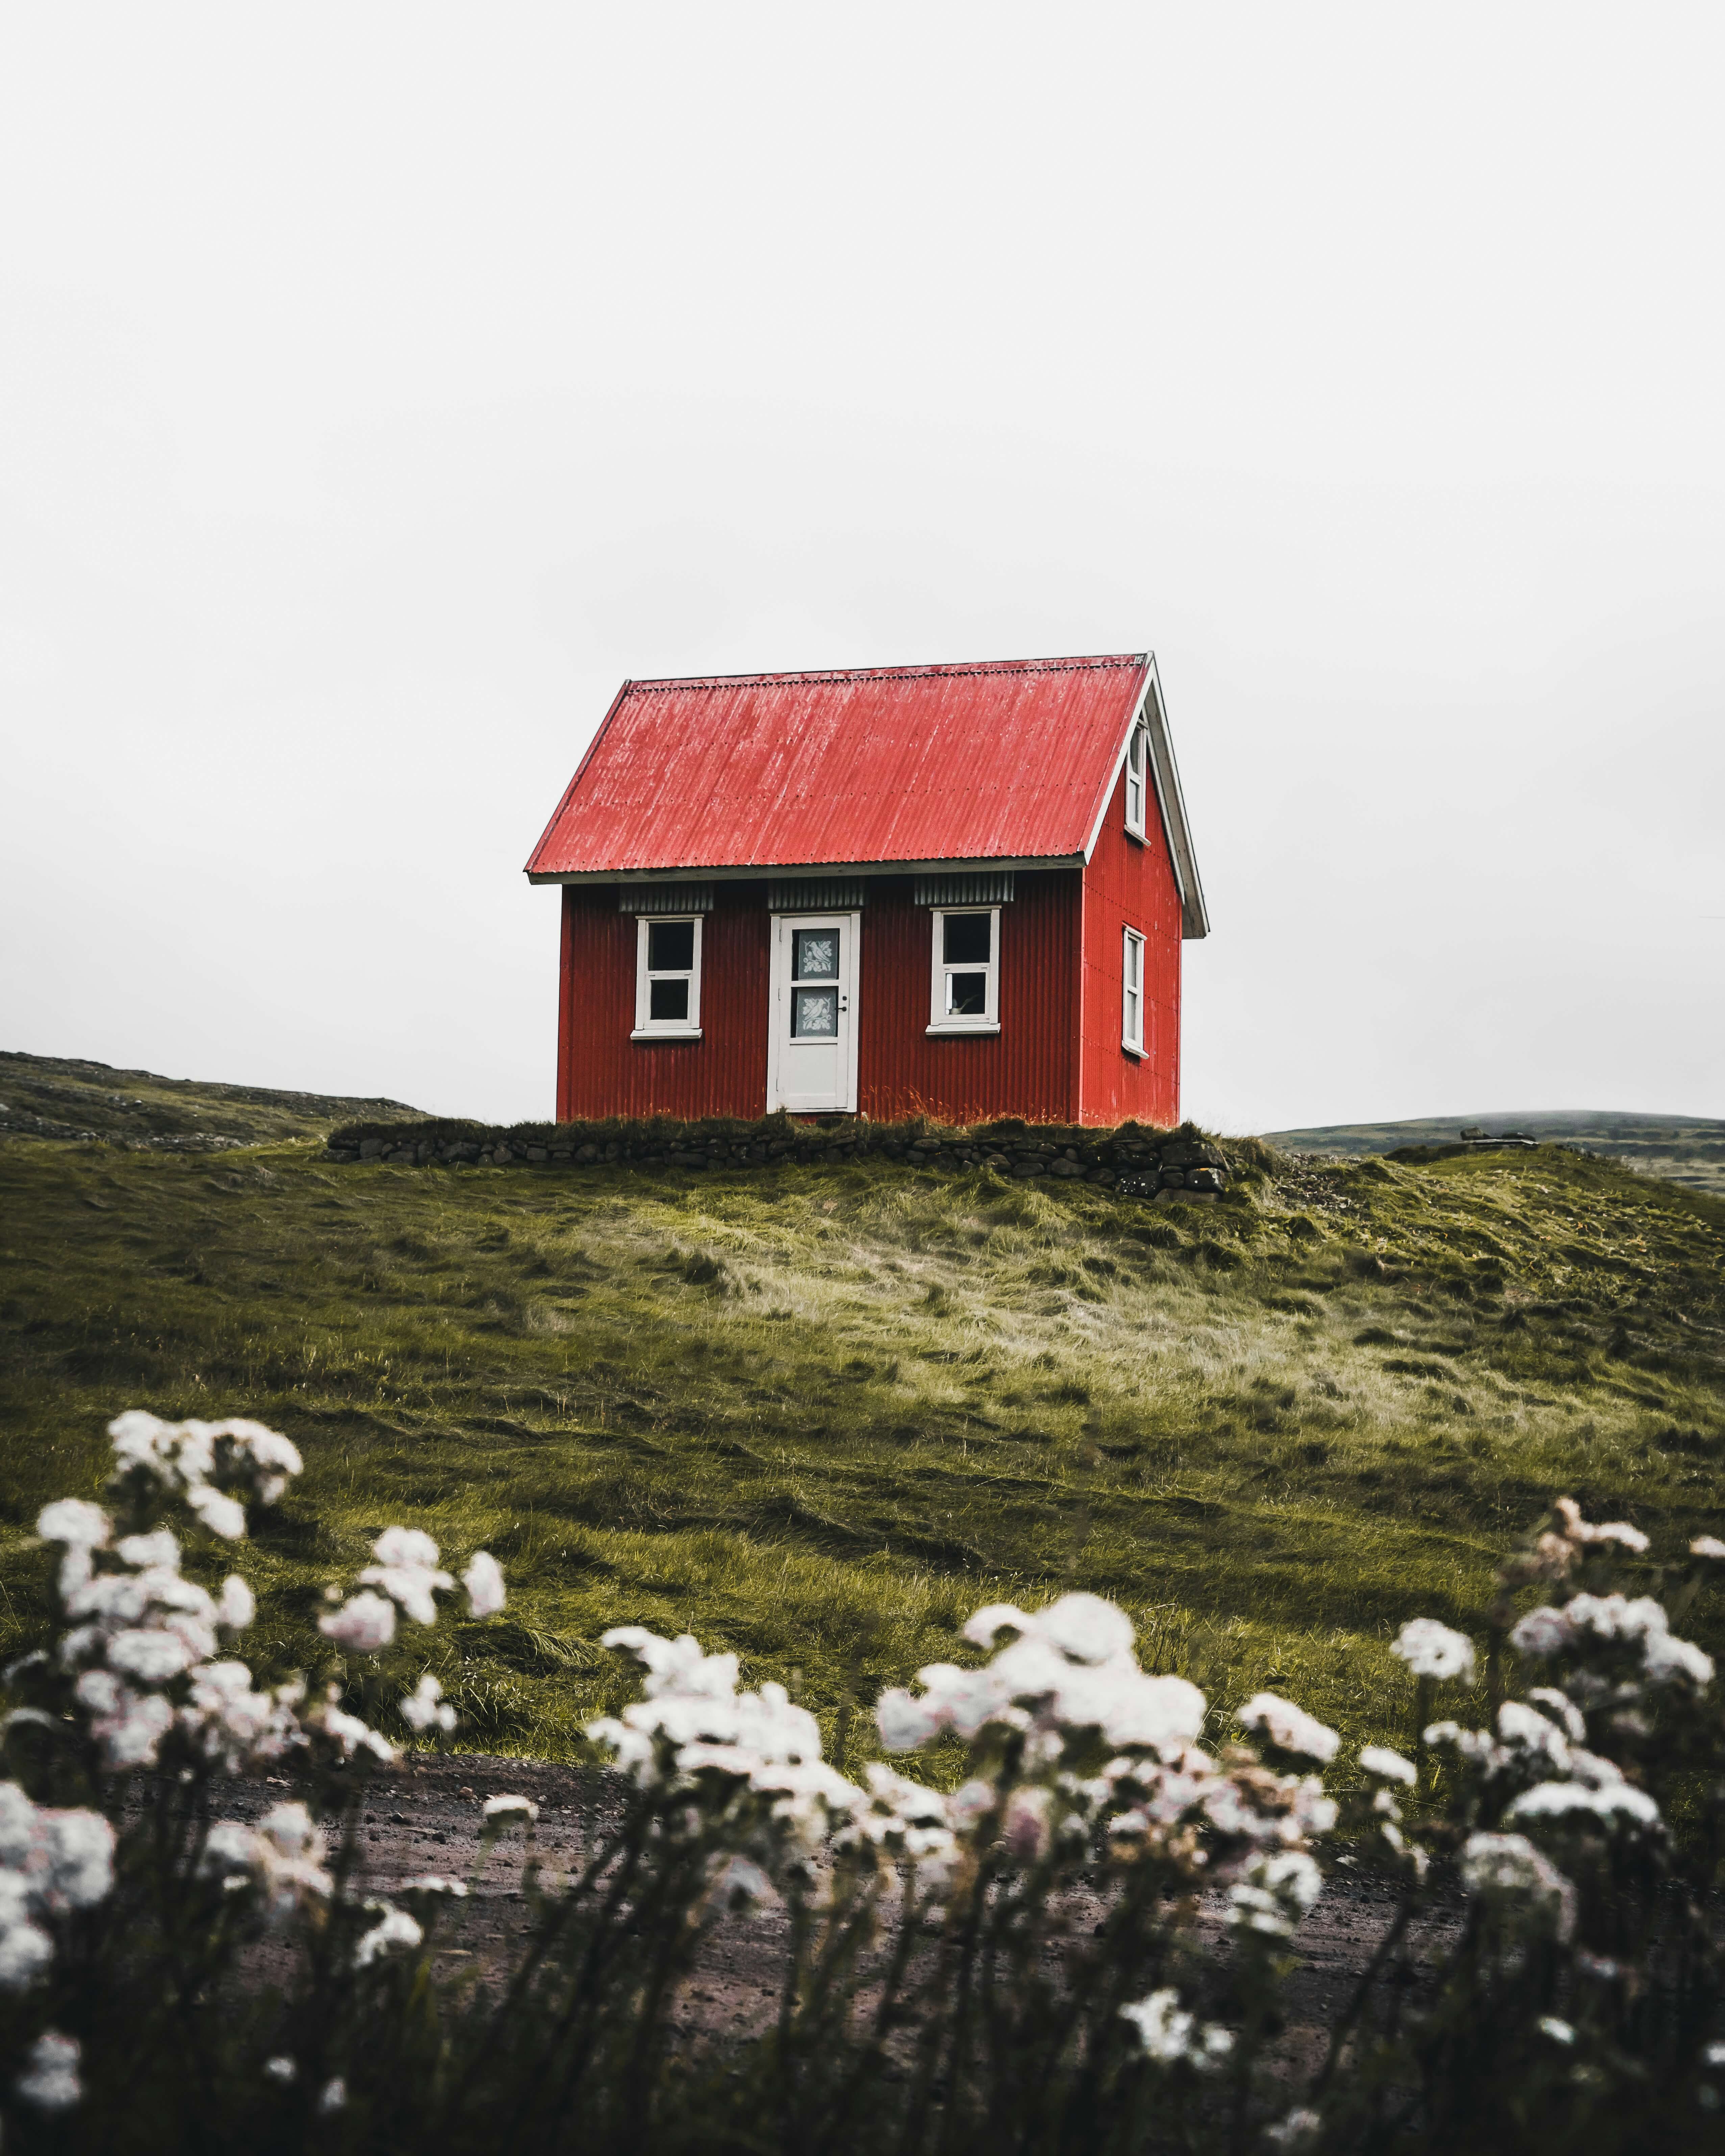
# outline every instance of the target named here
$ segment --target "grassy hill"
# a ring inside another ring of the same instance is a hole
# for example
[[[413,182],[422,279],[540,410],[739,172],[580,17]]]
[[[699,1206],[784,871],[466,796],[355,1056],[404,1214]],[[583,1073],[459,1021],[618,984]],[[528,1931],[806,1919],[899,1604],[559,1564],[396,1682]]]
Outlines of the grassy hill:
[[[1121,1599],[1139,1622],[1150,1661],[1188,1671],[1230,1702],[1272,1683],[1361,1736],[1402,1727],[1410,1699],[1386,1642],[1409,1614],[1474,1620],[1497,1551],[1563,1489],[1675,1544],[1721,1523],[1719,1463],[1725,1452],[1725,1203],[1556,1147],[1398,1165],[1379,1158],[1292,1163],[1247,1142],[1231,1194],[1212,1204],[1124,1202],[1081,1182],[1052,1188],[875,1162],[742,1171],[331,1167],[305,1139],[199,1155],[16,1138],[0,1152],[0,1651],[29,1626],[47,1573],[29,1524],[47,1496],[98,1490],[108,1416],[132,1403],[168,1414],[255,1413],[296,1438],[309,1472],[243,1560],[263,1596],[253,1656],[282,1668],[316,1656],[319,1597],[388,1521],[425,1525],[456,1555],[485,1543],[505,1560],[513,1596],[506,1623],[422,1635],[477,1745],[553,1753],[619,1688],[598,1633],[635,1619],[736,1647],[750,1678],[783,1677],[829,1721],[927,1660],[963,1655],[955,1629],[978,1602],[1084,1584]]]
[[[1475,1115],[1375,1124],[1319,1127],[1271,1133],[1268,1142],[1291,1151],[1361,1157],[1387,1154],[1407,1147],[1453,1143],[1462,1128],[1482,1128],[1491,1136],[1511,1131],[1580,1148],[1638,1170],[1725,1198],[1725,1120],[1579,1110]]]
[[[0,1141],[27,1137],[189,1152],[213,1152],[295,1137],[321,1136],[332,1124],[347,1120],[388,1120],[414,1116],[419,1111],[386,1099],[357,1099],[167,1078],[147,1071],[117,1068],[98,1062],[0,1051]]]

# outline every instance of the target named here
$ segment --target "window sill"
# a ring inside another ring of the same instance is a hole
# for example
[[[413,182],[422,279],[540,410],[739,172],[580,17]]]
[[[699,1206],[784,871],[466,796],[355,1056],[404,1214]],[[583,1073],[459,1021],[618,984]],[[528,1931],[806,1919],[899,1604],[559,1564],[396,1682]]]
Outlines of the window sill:
[[[632,1030],[629,1038],[634,1041],[700,1041],[704,1036],[701,1028],[660,1026]]]
[[[1147,843],[1146,829],[1135,829],[1128,824],[1124,826],[1125,835],[1142,845]]]
[[[998,1035],[1002,1029],[999,1022],[978,1021],[967,1024],[931,1024],[925,1029],[927,1037],[959,1037],[979,1035]]]
[[[1146,1052],[1142,1045],[1127,1040],[1122,1039],[1122,1045],[1123,1052],[1136,1060],[1142,1060]]]

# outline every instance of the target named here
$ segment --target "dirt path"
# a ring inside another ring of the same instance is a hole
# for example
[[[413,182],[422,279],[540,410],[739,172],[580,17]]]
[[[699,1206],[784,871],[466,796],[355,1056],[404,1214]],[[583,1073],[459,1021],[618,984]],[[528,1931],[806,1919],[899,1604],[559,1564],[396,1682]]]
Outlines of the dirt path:
[[[513,1758],[460,1755],[405,1763],[371,1783],[362,1817],[362,1880],[367,1889],[386,1897],[409,1879],[431,1873],[465,1881],[470,1896],[452,1907],[439,1930],[439,1969],[446,1974],[468,1966],[492,1979],[513,1962],[529,1931],[530,1912],[520,1886],[526,1839],[518,1825],[502,1833],[480,1866],[483,1802],[501,1794],[524,1794],[540,1806],[533,1844],[547,1886],[578,1870],[591,1837],[618,1816],[619,1790],[572,1767]],[[1394,1914],[1394,1898],[1383,1884],[1337,1868],[1294,1942],[1299,1966],[1289,1985],[1287,2044],[1296,2054],[1312,2056],[1366,1969]],[[783,1916],[771,1911],[723,1926],[680,2004],[677,2018],[686,2025],[750,2030],[764,2025],[776,1999],[786,1928]],[[273,1804],[300,1793],[292,1777],[239,1779],[219,1788],[221,1815],[253,1822]],[[1425,1959],[1453,1938],[1460,1911],[1441,1909],[1421,1927]],[[1199,1918],[1200,1934],[1214,1939],[1221,1933],[1222,1897],[1208,1897]],[[1101,1912],[1101,1903],[1073,1911],[1073,1930],[1081,1935]],[[141,1786],[128,1809],[157,1800],[161,1791]]]

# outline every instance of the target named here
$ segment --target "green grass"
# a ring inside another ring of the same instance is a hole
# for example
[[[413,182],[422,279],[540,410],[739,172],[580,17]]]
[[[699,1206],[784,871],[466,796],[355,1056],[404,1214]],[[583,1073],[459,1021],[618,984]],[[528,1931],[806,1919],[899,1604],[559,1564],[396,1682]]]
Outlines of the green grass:
[[[784,1678],[828,1720],[929,1660],[962,1654],[956,1628],[978,1602],[1083,1585],[1120,1599],[1141,1625],[1147,1662],[1191,1673],[1230,1707],[1260,1683],[1286,1690],[1358,1738],[1404,1732],[1411,1697],[1386,1643],[1410,1614],[1474,1622],[1497,1555],[1560,1490],[1647,1527],[1666,1553],[1713,1528],[1725,1434],[1725,1204],[1554,1148],[1414,1164],[1275,1164],[1211,1205],[1127,1204],[1081,1183],[1052,1188],[869,1163],[711,1173],[331,1167],[302,1142],[203,1157],[17,1141],[0,1148],[0,1646],[40,1623],[46,1567],[29,1525],[46,1497],[99,1490],[107,1418],[128,1404],[168,1415],[257,1414],[302,1445],[308,1473],[243,1555],[263,1602],[252,1653],[278,1669],[309,1658],[324,1585],[350,1573],[386,1522],[424,1525],[457,1557],[483,1543],[504,1560],[512,1594],[506,1621],[421,1635],[478,1748],[566,1753],[578,1726],[626,1686],[596,1642],[607,1625],[637,1620],[737,1649],[748,1679]]]
[[[141,1070],[118,1068],[92,1061],[0,1051],[0,1142],[22,1137],[65,1139],[92,1138],[122,1146],[206,1152],[325,1133],[332,1122],[362,1117],[381,1127],[418,1114],[407,1105],[381,1098],[360,1099],[168,1078]]]
[[[1637,1170],[1725,1198],[1725,1121],[1693,1116],[1578,1110],[1463,1115],[1391,1123],[1319,1127],[1271,1133],[1271,1142],[1291,1151],[1358,1156],[1391,1153],[1405,1146],[1453,1144],[1462,1127],[1481,1127],[1494,1135],[1511,1131],[1582,1148]]]

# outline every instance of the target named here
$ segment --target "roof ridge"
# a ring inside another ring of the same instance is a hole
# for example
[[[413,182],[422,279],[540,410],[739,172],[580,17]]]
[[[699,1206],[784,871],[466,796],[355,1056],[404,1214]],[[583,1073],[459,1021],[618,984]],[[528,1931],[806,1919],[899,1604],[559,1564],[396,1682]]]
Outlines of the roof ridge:
[[[1005,661],[942,662],[879,666],[631,680],[625,692],[663,692],[746,685],[855,681],[1121,669],[1143,665],[1147,654],[1132,653]]]

